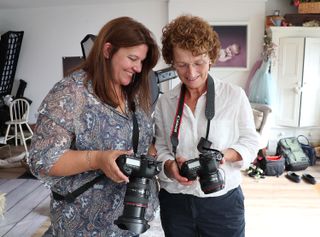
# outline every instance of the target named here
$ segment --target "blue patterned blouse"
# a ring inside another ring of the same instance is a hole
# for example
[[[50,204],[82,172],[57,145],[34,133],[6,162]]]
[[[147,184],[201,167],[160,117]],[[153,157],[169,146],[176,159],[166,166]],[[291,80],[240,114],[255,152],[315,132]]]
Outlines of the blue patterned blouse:
[[[115,150],[120,149],[127,150],[132,149],[132,134],[133,126],[131,114],[127,117],[119,113],[112,107],[101,102],[92,92],[92,88],[89,83],[89,90],[84,86],[85,72],[80,70],[58,82],[48,94],[40,106],[36,130],[33,137],[28,161],[31,171],[51,189],[63,195],[76,189],[99,175],[102,171],[92,171],[65,177],[53,177],[48,175],[48,171],[64,152],[71,150]],[[57,201],[51,198],[50,210],[52,223],[51,228],[53,236],[88,236],[125,237],[135,235],[133,233],[119,229],[113,222],[122,214],[126,185],[116,183],[107,178],[105,178],[78,197],[71,204],[64,201]],[[138,154],[145,154],[152,139],[153,132],[151,116],[147,115],[137,106],[136,113],[139,126],[139,141]],[[158,205],[156,189],[153,181],[151,195],[145,218],[150,222]]]

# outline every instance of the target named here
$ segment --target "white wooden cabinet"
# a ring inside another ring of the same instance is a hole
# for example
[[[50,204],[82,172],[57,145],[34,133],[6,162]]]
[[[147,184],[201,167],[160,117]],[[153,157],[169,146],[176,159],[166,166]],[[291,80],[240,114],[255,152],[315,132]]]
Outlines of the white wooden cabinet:
[[[275,125],[281,126],[300,127],[320,127],[320,27],[270,27],[272,41],[276,46],[276,56],[272,63],[271,72],[272,76],[276,83],[276,102],[274,110]]]

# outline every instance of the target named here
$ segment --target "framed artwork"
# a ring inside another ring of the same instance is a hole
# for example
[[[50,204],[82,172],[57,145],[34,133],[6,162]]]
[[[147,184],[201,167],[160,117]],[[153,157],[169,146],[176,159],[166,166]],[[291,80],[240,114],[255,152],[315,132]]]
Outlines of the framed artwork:
[[[63,76],[66,77],[71,70],[77,66],[83,61],[83,57],[79,56],[69,56],[67,57],[63,57],[62,60],[63,72]]]
[[[214,66],[214,68],[219,69],[226,69],[230,70],[231,69],[248,70],[248,54],[249,56],[248,49],[248,24],[239,22],[240,23],[213,23],[211,24],[213,28],[217,33],[219,37],[221,44],[220,56]]]

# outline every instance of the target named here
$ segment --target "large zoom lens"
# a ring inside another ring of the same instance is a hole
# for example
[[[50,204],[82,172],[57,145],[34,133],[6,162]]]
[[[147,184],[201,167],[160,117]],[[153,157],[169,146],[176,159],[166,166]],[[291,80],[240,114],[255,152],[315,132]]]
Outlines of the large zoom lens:
[[[224,185],[223,178],[219,171],[217,170],[215,173],[208,175],[204,177],[200,177],[199,181],[201,186],[202,191],[206,194],[210,194],[211,193],[216,192],[224,188]]]
[[[130,178],[130,181],[127,186],[124,202],[124,206],[123,215],[118,218],[114,223],[120,228],[125,230],[129,230],[135,233],[139,234],[145,232],[150,227],[144,217],[145,215],[145,211],[148,205],[148,200],[150,193],[149,180],[146,178]]]
[[[113,222],[118,226],[118,227],[125,230],[129,230],[135,233],[139,234],[144,232],[150,227],[146,219],[144,218],[149,199],[150,193],[150,180],[157,174],[161,171],[161,162],[156,161],[153,157],[142,155],[139,157],[135,156],[121,155],[116,160],[117,164],[120,169],[125,175],[129,176],[129,184],[128,182],[124,200],[124,206],[123,215]]]
[[[217,157],[216,153],[212,152],[213,153],[201,154],[199,159],[201,166],[198,173],[199,173],[199,180],[202,191],[206,194],[216,192],[224,188],[224,181],[222,176],[220,172],[219,171],[217,162],[221,160],[223,158],[218,156]]]

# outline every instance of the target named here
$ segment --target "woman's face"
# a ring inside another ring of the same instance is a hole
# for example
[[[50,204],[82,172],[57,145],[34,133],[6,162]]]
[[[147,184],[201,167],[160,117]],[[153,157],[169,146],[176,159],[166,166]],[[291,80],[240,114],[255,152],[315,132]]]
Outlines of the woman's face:
[[[182,49],[176,46],[173,50],[173,56],[174,60],[173,64],[181,81],[185,84],[188,89],[194,89],[201,90],[206,87],[206,83],[209,69],[210,61],[208,54],[203,54],[195,56],[190,51]]]
[[[131,47],[124,48],[120,48],[113,56],[111,60],[112,70],[112,75],[115,85],[122,86],[126,86],[131,83],[132,78],[135,73],[140,73],[142,69],[143,61],[146,57],[148,49],[148,47],[145,43],[140,45]],[[108,49],[104,56],[108,59]],[[108,44],[110,43],[105,43]]]

